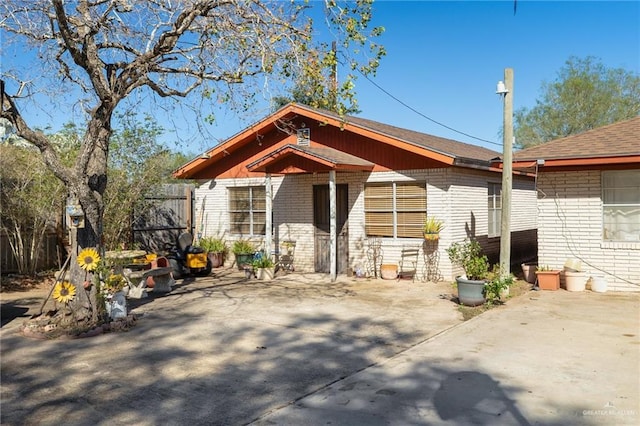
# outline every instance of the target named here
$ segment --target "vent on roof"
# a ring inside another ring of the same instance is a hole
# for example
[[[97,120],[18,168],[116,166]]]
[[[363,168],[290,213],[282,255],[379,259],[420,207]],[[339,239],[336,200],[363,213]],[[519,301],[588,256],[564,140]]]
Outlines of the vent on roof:
[[[303,146],[309,146],[310,144],[310,129],[308,128],[302,128],[297,130],[297,144]]]

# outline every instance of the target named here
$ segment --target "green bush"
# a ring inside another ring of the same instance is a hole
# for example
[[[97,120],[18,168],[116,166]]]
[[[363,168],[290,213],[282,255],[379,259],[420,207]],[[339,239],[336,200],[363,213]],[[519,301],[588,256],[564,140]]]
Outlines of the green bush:
[[[488,304],[493,304],[500,301],[502,292],[510,287],[514,282],[514,277],[511,273],[504,277],[498,265],[496,265],[493,270],[488,276],[488,281],[485,285],[485,296]]]
[[[464,270],[468,280],[482,280],[486,278],[489,270],[489,265],[487,257],[481,254],[482,249],[479,243],[475,240],[467,240],[463,243],[455,242],[446,250],[452,263],[462,267]]]

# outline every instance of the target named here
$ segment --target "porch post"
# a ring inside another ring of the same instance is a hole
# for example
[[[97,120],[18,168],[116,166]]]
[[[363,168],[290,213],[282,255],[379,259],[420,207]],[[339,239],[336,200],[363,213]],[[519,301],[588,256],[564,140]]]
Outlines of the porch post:
[[[336,179],[336,173],[334,169],[329,172],[329,192],[330,214],[330,279],[333,283],[337,277],[337,238],[336,231],[337,227],[336,220],[337,216],[336,185],[335,181]]]
[[[265,242],[264,247],[265,251],[265,255],[269,258],[271,257],[272,237],[272,202],[273,198],[272,195],[271,174],[266,172],[265,183],[266,202],[265,205],[266,214],[265,223]]]

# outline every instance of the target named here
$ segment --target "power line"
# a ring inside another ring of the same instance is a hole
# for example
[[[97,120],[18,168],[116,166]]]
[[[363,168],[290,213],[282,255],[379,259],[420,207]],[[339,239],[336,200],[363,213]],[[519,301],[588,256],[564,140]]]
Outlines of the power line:
[[[502,147],[502,143],[497,143],[492,141],[480,138],[458,130],[437,121],[429,117],[407,104],[390,93],[372,80],[366,75],[361,72],[359,73],[372,84],[384,93],[405,107],[424,118],[434,123],[447,129],[468,137],[484,142]]]

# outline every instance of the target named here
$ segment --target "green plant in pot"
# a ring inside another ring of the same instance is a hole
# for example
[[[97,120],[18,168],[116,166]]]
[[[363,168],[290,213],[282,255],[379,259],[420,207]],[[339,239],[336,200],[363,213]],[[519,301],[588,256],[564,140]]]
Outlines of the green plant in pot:
[[[273,279],[275,274],[275,264],[273,260],[269,257],[263,254],[255,258],[252,264],[255,271],[256,271],[258,279],[265,280],[269,281]]]
[[[489,271],[489,264],[486,256],[482,254],[482,249],[477,240],[467,240],[461,243],[457,242],[452,244],[446,251],[452,264],[460,266],[465,271],[465,276],[456,277],[456,281],[458,289],[458,299],[461,304],[469,306],[476,306],[485,302],[484,288],[486,279]]]
[[[224,239],[215,237],[205,237],[200,240],[198,244],[204,251],[208,253],[208,256],[212,264],[212,267],[216,268],[222,266],[229,249]]]
[[[425,240],[436,241],[439,239],[439,235],[440,231],[444,228],[444,223],[440,220],[434,217],[428,217],[425,221],[423,225],[423,234]]]
[[[252,266],[253,258],[254,254],[256,250],[255,245],[249,241],[244,239],[235,240],[232,246],[232,250],[234,254],[236,259],[236,263],[239,270],[243,270],[247,268]]]
[[[488,305],[503,303],[503,299],[509,294],[509,287],[514,283],[515,277],[511,274],[506,274],[498,265],[494,265],[493,270],[488,274],[486,283],[485,284],[485,295]]]

